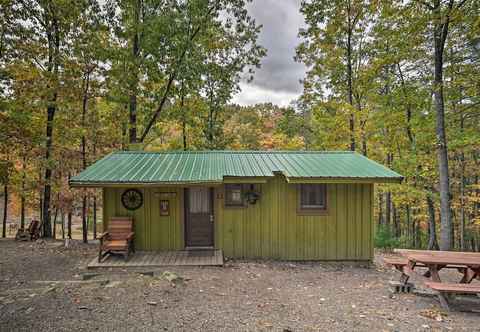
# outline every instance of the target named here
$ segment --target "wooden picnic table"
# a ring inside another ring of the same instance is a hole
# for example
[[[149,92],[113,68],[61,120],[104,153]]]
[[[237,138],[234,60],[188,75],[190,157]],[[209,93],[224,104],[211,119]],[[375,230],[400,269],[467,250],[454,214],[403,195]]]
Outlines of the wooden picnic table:
[[[470,285],[476,278],[480,279],[480,253],[443,251],[409,250],[396,249],[395,251],[404,257],[399,259],[386,259],[387,263],[393,266],[403,274],[400,278],[400,283],[407,284],[409,278],[414,275],[418,275],[426,285],[437,292],[441,303],[444,308],[449,309],[448,302],[449,295],[461,293],[480,294],[480,284],[474,284]],[[457,283],[448,283],[442,282],[439,273],[442,269],[455,269],[464,275]],[[425,273],[421,274],[414,270],[418,267],[424,267],[428,269]]]
[[[408,277],[414,273],[419,274],[413,271],[417,265],[424,266],[429,270],[421,276],[427,278],[428,278],[435,282],[442,282],[439,273],[439,271],[446,268],[452,269],[457,269],[463,276],[459,283],[470,283],[476,278],[480,277],[480,253],[463,252],[441,251],[405,250],[398,250],[396,251],[406,258],[408,262],[406,266],[404,267],[403,272]],[[409,280],[404,275],[405,282]]]

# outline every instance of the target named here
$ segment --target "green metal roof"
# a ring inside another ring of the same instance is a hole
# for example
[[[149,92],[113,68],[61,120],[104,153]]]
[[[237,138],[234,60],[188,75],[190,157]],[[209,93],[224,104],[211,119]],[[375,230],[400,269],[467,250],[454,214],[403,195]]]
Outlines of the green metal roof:
[[[284,151],[180,151],[160,152],[123,151],[111,153],[98,161],[70,180],[72,186],[100,186],[120,184],[136,184],[140,185],[171,184],[221,183],[228,179],[249,178],[260,178],[267,179],[278,173],[283,174],[289,182],[299,182],[316,180],[320,182],[328,180],[332,181],[369,182],[400,182],[403,177],[399,174],[355,152]]]

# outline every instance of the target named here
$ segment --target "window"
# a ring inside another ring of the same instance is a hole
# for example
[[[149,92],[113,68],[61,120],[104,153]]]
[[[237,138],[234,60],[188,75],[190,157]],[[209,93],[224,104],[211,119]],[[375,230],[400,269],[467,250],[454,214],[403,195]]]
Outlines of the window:
[[[240,184],[226,184],[225,187],[225,206],[230,207],[240,207],[244,205],[243,194],[242,185]]]
[[[300,212],[326,212],[327,208],[326,185],[324,184],[303,184],[299,186],[299,208]]]

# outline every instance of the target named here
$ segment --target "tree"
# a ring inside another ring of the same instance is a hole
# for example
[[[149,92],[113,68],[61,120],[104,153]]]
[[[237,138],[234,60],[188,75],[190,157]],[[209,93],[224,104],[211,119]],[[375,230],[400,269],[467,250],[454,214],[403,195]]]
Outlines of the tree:
[[[303,62],[309,68],[304,84],[305,92],[302,98],[306,101],[315,100],[331,101],[330,109],[335,108],[337,112],[342,112],[348,122],[349,136],[349,146],[352,151],[356,151],[356,113],[361,113],[364,106],[364,94],[359,83],[360,77],[368,55],[365,45],[368,25],[372,15],[368,12],[369,2],[362,0],[349,0],[347,1],[325,1],[302,2],[301,11],[304,15],[307,27],[301,30],[299,34],[303,41],[297,48],[297,60]]]

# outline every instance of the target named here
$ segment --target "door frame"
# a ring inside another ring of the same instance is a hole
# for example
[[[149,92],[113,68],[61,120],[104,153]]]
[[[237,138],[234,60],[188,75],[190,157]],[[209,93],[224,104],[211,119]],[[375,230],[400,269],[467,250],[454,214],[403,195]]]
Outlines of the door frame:
[[[212,241],[212,246],[193,246],[189,245],[188,240],[190,214],[188,209],[189,205],[189,193],[190,187],[184,188],[183,193],[183,198],[184,232],[184,247],[186,250],[205,249],[213,249],[215,246],[215,218],[216,220],[215,212],[214,189],[213,187],[203,186],[209,190],[209,198],[210,202],[211,214],[213,218],[210,229],[211,229]]]

